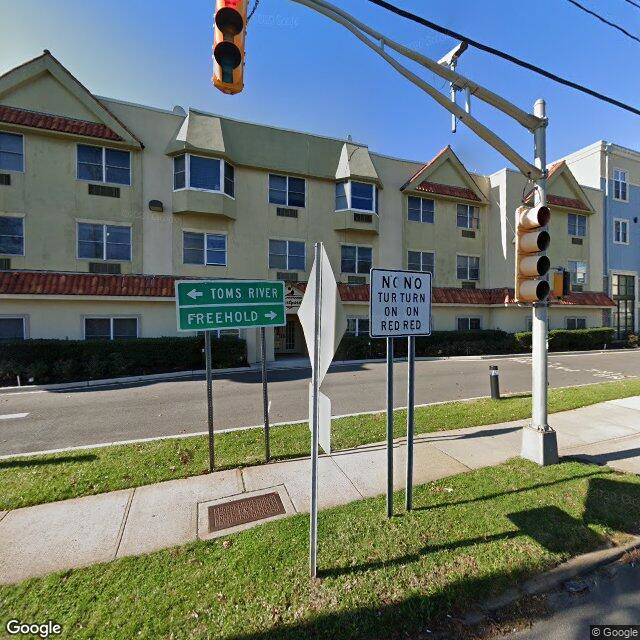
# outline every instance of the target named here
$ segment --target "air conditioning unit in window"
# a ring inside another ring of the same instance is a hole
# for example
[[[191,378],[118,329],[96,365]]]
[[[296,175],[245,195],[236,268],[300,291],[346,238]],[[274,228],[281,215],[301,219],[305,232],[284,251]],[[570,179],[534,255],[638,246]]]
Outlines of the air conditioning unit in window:
[[[468,281],[470,282],[462,282],[461,287],[463,289],[475,289],[476,287],[476,282]]]
[[[283,217],[298,218],[298,211],[297,209],[281,207],[277,207],[276,214],[277,212],[277,216]]]
[[[88,184],[88,191],[89,195],[103,196],[107,197],[120,198],[120,188],[111,186],[104,185]]]
[[[7,186],[11,185],[11,175],[9,174],[0,173],[0,185]]]
[[[571,291],[574,292],[583,292],[583,285],[573,284],[571,286]]]
[[[364,276],[348,276],[348,284],[366,284],[366,277]]]
[[[464,229],[462,230],[461,231],[461,235],[462,237],[471,238],[475,238],[476,234],[475,230],[472,230]]]
[[[571,242],[575,245],[583,245],[583,239],[578,237],[572,237]]]
[[[277,272],[276,276],[278,280],[288,281],[292,281],[297,282],[298,280],[298,273],[296,272]]]
[[[97,274],[121,274],[121,265],[117,263],[111,263],[89,262],[89,272]]]
[[[10,270],[11,268],[11,262],[10,258],[0,258],[0,270]]]
[[[354,213],[354,221],[356,222],[363,223],[367,223],[371,224],[373,221],[373,215],[371,214]]]

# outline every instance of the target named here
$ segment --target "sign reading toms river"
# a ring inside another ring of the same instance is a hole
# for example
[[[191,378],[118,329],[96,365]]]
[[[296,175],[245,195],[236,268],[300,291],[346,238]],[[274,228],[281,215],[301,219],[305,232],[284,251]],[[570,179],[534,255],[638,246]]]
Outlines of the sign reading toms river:
[[[380,269],[372,269],[370,275],[370,337],[393,337],[429,335],[431,331],[431,274],[423,272],[403,271]]]
[[[175,282],[177,325],[179,331],[195,331],[277,326],[286,325],[284,294],[284,281],[214,280],[183,280]]]

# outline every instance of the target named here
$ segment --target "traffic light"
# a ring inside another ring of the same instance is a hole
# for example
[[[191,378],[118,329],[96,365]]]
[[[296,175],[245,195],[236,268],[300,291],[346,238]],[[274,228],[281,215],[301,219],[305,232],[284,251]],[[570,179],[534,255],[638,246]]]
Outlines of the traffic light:
[[[550,209],[542,204],[534,207],[521,206],[516,211],[516,226],[515,289],[515,299],[519,302],[538,302],[546,300],[550,292],[550,286],[546,275],[550,268],[550,260],[545,253],[550,243],[550,237],[547,228],[550,218]]]
[[[212,48],[214,68],[212,81],[215,86],[224,93],[233,94],[241,92],[243,88],[244,48],[247,18],[247,0],[217,0],[214,21],[214,43]]]

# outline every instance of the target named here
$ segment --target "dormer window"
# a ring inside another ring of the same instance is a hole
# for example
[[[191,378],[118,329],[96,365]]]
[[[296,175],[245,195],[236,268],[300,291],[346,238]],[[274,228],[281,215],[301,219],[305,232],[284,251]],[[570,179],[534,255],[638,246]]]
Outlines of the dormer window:
[[[234,198],[234,167],[220,158],[211,158],[186,154],[174,157],[174,191],[188,189],[222,193]]]
[[[370,183],[366,183],[353,181],[341,182],[336,184],[336,197],[335,210],[338,211],[349,209],[369,213],[378,213],[378,190],[376,186]]]

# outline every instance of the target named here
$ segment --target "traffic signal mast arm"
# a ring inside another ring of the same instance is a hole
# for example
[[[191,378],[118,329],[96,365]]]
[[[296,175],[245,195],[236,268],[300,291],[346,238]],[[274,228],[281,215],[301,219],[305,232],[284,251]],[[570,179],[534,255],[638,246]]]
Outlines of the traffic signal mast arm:
[[[546,126],[546,118],[540,118],[526,112],[467,78],[427,57],[399,44],[361,22],[346,12],[323,0],[292,0],[324,15],[345,27],[367,46],[379,55],[398,72],[421,89],[456,117],[518,168],[526,176],[533,181],[542,178],[542,171],[518,154],[511,146],[439,91],[413,73],[385,51],[385,45],[416,62],[460,88],[469,88],[473,95],[508,115],[530,131],[535,131]],[[379,44],[371,40],[367,35],[377,40]]]

